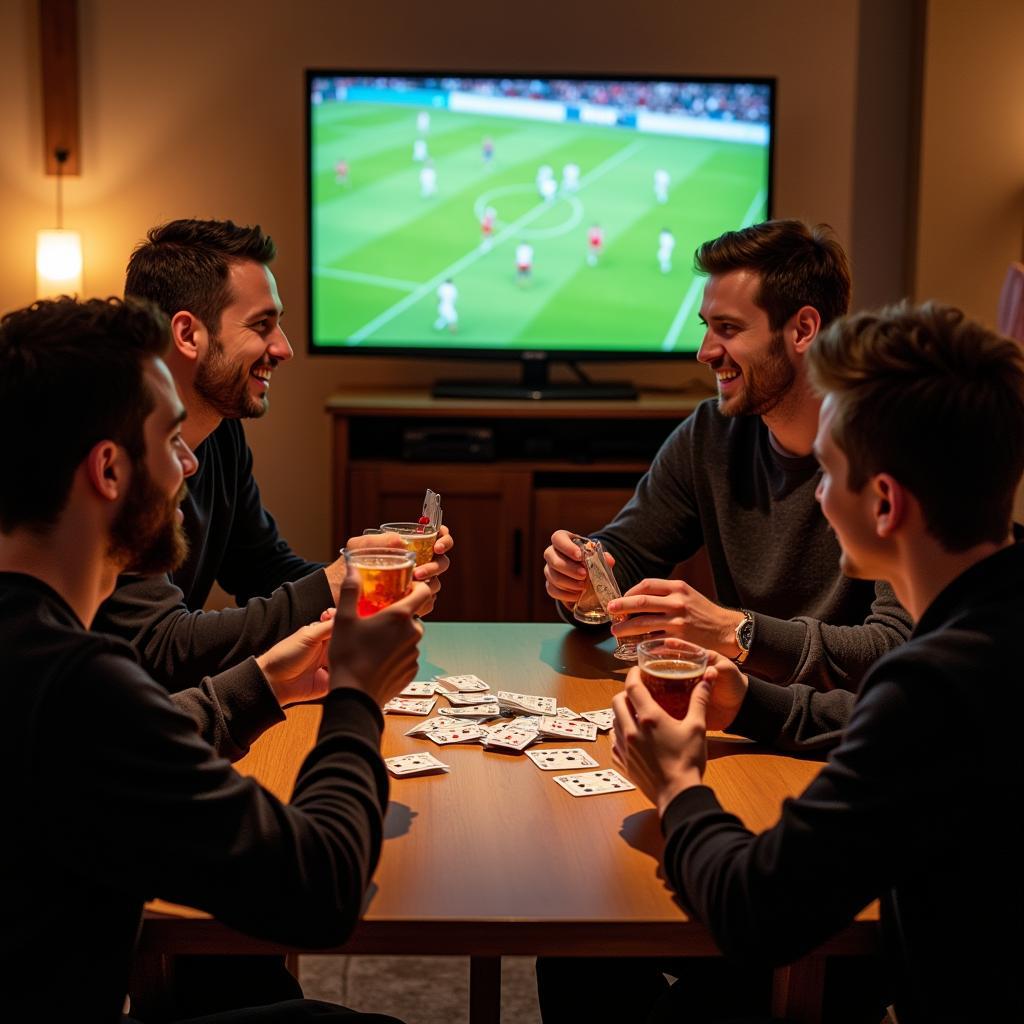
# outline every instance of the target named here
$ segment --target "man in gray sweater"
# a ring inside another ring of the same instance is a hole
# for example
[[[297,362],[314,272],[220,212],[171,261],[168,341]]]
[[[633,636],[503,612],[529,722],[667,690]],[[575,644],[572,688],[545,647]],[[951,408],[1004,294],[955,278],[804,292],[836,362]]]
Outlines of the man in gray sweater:
[[[850,278],[845,252],[826,226],[781,219],[726,233],[696,250],[696,267],[708,276],[699,315],[706,331],[697,358],[714,371],[719,397],[704,402],[668,438],[627,505],[597,536],[605,545],[624,593],[608,610],[633,616],[612,628],[616,636],[634,636],[657,629],[720,652],[754,675],[780,684],[803,683],[822,689],[855,689],[872,662],[907,639],[912,623],[887,583],[845,579],[839,569],[839,547],[814,498],[820,475],[812,450],[821,401],[808,382],[805,358],[819,331],[848,310]],[[583,589],[586,573],[569,532],[558,530],[545,552],[547,592],[558,601],[565,617]],[[703,546],[707,548],[718,604],[682,580],[667,579],[673,568]]]

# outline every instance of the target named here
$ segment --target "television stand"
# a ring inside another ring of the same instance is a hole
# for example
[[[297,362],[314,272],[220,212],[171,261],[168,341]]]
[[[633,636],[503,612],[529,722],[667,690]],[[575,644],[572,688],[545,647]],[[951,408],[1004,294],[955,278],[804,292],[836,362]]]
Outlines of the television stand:
[[[575,382],[549,383],[540,388],[530,387],[519,382],[456,380],[442,380],[435,382],[431,393],[434,398],[502,399],[541,401],[546,400],[636,400],[638,396],[636,388],[630,382],[597,382],[589,385]]]
[[[526,352],[521,362],[522,374],[520,381],[476,380],[438,380],[433,386],[431,394],[435,398],[499,399],[539,401],[550,400],[636,400],[639,395],[633,383],[623,381],[590,381],[574,363],[569,363],[581,379],[577,381],[552,383],[549,378],[549,360],[544,354]]]

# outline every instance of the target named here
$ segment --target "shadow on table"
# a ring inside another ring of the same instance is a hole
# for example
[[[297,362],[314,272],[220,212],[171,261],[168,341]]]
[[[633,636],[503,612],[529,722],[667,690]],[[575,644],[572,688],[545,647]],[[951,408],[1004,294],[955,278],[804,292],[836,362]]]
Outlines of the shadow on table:
[[[630,664],[617,661],[612,656],[615,644],[606,632],[591,632],[580,629],[574,629],[557,638],[543,641],[541,645],[540,657],[543,662],[558,672],[583,678],[602,679],[616,678],[624,679]]]
[[[383,824],[383,836],[385,840],[398,838],[407,834],[411,831],[412,823],[417,814],[407,805],[391,800],[388,805]]]
[[[674,900],[682,907],[674,891],[667,882],[662,866],[662,856],[664,848],[664,841],[657,812],[652,808],[626,816],[618,833],[630,847],[654,860],[656,877],[672,895]]]

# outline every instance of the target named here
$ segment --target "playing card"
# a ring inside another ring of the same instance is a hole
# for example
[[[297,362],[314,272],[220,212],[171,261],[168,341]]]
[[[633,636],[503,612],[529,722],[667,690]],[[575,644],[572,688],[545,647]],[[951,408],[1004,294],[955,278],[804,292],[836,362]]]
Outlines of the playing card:
[[[617,772],[611,769],[604,769],[598,771],[555,776],[553,780],[574,797],[582,797],[636,789],[635,786]]]
[[[580,717],[597,725],[598,729],[602,732],[606,732],[612,729],[614,724],[614,714],[613,709],[605,709],[585,712],[581,713]]]
[[[537,696],[506,691],[498,691],[497,696],[500,707],[529,714],[537,714],[555,716],[557,704],[555,697],[543,696]]]
[[[436,772],[448,772],[449,766],[427,752],[397,756],[385,759],[385,763],[389,771],[396,776],[415,775]]]
[[[443,707],[439,709],[439,715],[449,718],[465,718],[469,719],[490,718],[498,716],[500,712],[496,703],[485,703],[455,707]]]
[[[436,676],[434,681],[438,684],[438,688],[444,692],[454,691],[459,692],[477,692],[489,690],[491,686],[475,675],[471,674]]]
[[[453,723],[450,727],[435,729],[426,734],[427,738],[439,745],[444,745],[456,743],[468,743],[475,742],[485,736],[485,730],[475,723]]]
[[[420,699],[396,697],[387,702],[382,709],[385,713],[428,716],[436,705],[436,698],[426,698]]]
[[[483,742],[485,747],[495,747],[519,751],[522,750],[536,739],[536,732],[528,729],[520,729],[513,725],[505,725],[488,730]]]
[[[408,736],[424,735],[436,728],[448,728],[450,724],[445,718],[437,717],[433,717],[417,723],[404,733]]]
[[[541,737],[548,737],[561,738],[565,737],[587,741],[595,741],[597,734],[597,725],[591,722],[580,720],[571,720],[555,717],[549,717],[542,720],[539,727]]]
[[[406,697],[429,697],[434,695],[436,690],[436,684],[432,681],[415,681],[410,683],[400,692],[399,696]]]
[[[467,706],[485,703],[490,703],[497,706],[497,698],[493,695],[489,693],[463,693],[456,691],[452,691],[443,694],[452,706]]]
[[[572,720],[578,719],[582,716],[570,708],[564,706],[556,708],[556,717]]]
[[[594,768],[598,767],[598,762],[580,748],[553,748],[526,751],[527,755],[537,767],[545,771],[587,768]]]

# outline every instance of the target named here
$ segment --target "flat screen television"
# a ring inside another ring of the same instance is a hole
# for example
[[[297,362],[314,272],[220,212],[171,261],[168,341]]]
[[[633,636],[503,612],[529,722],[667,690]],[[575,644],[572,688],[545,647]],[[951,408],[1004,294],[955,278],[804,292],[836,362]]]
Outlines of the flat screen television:
[[[523,382],[504,393],[544,397],[548,361],[693,358],[702,336],[696,317],[703,284],[691,265],[696,245],[723,232],[765,219],[771,212],[774,81],[765,79],[544,76],[314,70],[306,74],[310,352],[513,359],[523,362]]]

